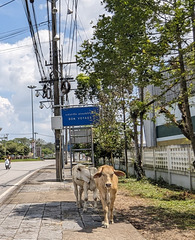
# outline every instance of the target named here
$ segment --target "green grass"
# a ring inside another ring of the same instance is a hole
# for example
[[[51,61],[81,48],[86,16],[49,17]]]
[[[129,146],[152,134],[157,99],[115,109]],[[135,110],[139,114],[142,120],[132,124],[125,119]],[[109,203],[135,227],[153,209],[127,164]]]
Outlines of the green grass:
[[[119,187],[128,191],[129,196],[138,196],[142,198],[147,199],[148,207],[146,208],[147,214],[154,214],[153,218],[161,222],[170,219],[178,228],[187,229],[195,229],[195,193],[187,191],[181,188],[174,186],[170,186],[160,179],[160,181],[156,182],[146,179],[142,179],[141,181],[137,181],[135,178],[131,178],[127,179],[124,178],[119,180]]]
[[[43,161],[39,158],[33,159],[34,158],[31,158],[27,159],[13,159],[10,161],[15,162],[20,162],[33,161]],[[5,162],[5,160],[1,159],[0,162]]]

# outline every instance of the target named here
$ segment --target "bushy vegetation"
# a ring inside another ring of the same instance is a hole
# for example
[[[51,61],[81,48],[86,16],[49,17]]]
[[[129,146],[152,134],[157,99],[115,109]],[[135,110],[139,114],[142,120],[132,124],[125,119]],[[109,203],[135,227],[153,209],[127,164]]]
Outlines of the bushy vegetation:
[[[153,180],[143,178],[142,180],[138,181],[134,178],[124,179],[120,179],[119,184],[120,188],[126,190],[129,195],[133,197],[136,196],[146,199],[149,206],[148,211],[151,211],[159,221],[165,221],[167,218],[172,220],[178,227],[183,228],[195,229],[195,192],[186,191],[185,189],[174,186],[170,186],[166,183],[160,179],[156,182]]]
[[[15,138],[15,139],[7,141],[6,140],[2,140],[0,143],[0,159],[4,159],[5,156],[8,155],[14,156],[14,158],[25,158],[30,155],[29,154],[31,150],[31,140],[26,138]],[[43,140],[39,139],[36,142],[36,146],[40,148],[41,148],[41,152],[44,156],[49,154],[53,154],[55,152],[55,148],[53,143],[47,143]]]

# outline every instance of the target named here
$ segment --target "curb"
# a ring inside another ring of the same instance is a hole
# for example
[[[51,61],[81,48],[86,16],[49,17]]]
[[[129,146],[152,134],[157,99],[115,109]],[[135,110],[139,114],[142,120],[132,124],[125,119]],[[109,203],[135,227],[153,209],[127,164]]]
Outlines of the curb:
[[[46,168],[46,166],[45,166],[41,168],[31,172],[25,176],[15,184],[11,187],[5,191],[5,192],[0,195],[0,205],[4,202],[6,201],[9,196],[10,195],[15,191],[28,179],[34,174],[43,169]],[[49,167],[50,166],[54,166],[52,165],[48,165],[47,167]]]

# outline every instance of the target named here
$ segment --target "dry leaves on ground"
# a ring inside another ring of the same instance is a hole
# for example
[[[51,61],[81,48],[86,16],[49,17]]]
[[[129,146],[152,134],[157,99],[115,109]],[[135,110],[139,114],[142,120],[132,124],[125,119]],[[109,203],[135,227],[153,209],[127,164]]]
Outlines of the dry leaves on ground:
[[[116,217],[116,221],[124,221],[129,222],[144,236],[146,240],[162,240],[166,239],[173,240],[184,240],[195,239],[195,230],[179,229],[172,219],[165,217],[162,222],[162,217],[159,217],[160,211],[157,212],[155,208],[149,204],[149,201],[140,197],[133,197],[129,196],[127,192],[121,189],[118,193],[115,204]]]

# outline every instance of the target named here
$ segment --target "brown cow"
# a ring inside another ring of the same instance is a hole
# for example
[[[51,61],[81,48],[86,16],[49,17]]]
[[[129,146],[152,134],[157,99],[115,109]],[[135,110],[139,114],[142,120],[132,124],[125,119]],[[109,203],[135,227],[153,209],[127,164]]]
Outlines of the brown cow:
[[[115,200],[118,187],[118,177],[116,176],[125,176],[125,173],[121,171],[117,170],[115,170],[112,166],[104,165],[98,168],[98,172],[94,174],[94,177],[97,189],[99,190],[100,196],[101,201],[104,213],[104,219],[103,226],[106,228],[110,227],[109,226],[109,220],[111,224],[115,221],[113,221],[113,214],[114,202]]]

